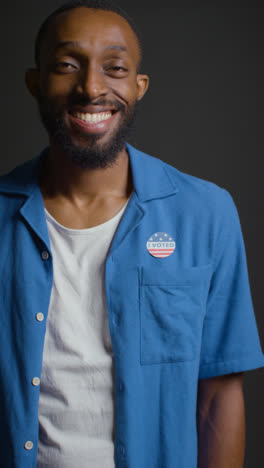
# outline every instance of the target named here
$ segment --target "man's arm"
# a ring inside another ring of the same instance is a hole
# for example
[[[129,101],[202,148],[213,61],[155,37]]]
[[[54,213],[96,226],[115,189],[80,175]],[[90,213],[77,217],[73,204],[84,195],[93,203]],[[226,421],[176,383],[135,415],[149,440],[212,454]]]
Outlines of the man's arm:
[[[237,373],[217,377],[199,380],[198,385],[197,408],[198,457],[198,468],[243,468],[245,452],[246,429],[245,426],[245,410],[243,388],[243,373]]]

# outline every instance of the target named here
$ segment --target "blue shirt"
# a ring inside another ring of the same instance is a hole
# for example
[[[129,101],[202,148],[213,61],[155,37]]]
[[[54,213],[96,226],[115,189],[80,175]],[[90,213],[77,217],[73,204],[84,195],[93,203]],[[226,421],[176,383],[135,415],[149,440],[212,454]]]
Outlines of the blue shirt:
[[[244,244],[237,210],[229,192],[213,183],[184,173],[158,159],[145,154],[127,145],[133,176],[134,190],[113,240],[105,263],[105,287],[115,370],[115,400],[116,404],[115,461],[117,468],[197,468],[196,408],[198,379],[205,378],[263,367],[264,361],[251,298]],[[48,147],[41,154],[0,178],[0,256],[1,260],[0,319],[0,439],[1,464],[2,468],[36,468],[38,442],[38,404],[42,361],[46,324],[53,279],[53,261],[45,216],[43,199],[38,184],[38,170],[47,153]],[[164,249],[164,243],[154,245],[156,233],[167,234],[175,243],[170,255],[161,258],[155,255],[157,248]]]

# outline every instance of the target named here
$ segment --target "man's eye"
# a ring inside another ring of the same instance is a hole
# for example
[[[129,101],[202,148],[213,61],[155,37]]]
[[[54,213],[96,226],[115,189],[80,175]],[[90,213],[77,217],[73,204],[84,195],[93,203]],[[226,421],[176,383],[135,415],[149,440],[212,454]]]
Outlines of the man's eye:
[[[111,72],[118,73],[126,73],[128,70],[125,68],[121,66],[112,66],[112,67],[110,66],[107,70]]]
[[[70,63],[66,62],[59,62],[56,64],[56,68],[63,69],[68,71],[69,69],[69,71],[73,69],[76,69],[76,66]]]

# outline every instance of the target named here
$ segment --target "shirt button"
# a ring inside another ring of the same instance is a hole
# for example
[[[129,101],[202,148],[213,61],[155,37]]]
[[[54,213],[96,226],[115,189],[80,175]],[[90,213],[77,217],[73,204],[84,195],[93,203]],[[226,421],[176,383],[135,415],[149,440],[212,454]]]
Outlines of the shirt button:
[[[44,316],[42,312],[41,314],[40,312],[36,314],[36,318],[38,322],[39,321],[40,322],[44,320]]]
[[[26,450],[32,450],[33,446],[33,442],[31,441],[27,441],[24,446]]]
[[[32,380],[32,384],[35,386],[38,386],[40,383],[40,379],[38,377],[34,377]]]
[[[124,446],[120,444],[117,445],[117,450],[122,458],[125,459],[126,457],[126,451]]]
[[[120,316],[118,315],[114,315],[112,321],[112,322],[116,328],[117,327],[120,325]]]
[[[44,251],[46,250],[42,251],[41,255],[43,260],[47,260],[49,258],[49,254],[48,251]]]

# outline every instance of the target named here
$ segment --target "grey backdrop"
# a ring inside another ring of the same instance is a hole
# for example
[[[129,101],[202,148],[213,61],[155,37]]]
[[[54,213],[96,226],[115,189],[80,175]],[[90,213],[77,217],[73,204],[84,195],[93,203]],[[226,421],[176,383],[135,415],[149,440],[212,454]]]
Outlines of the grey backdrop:
[[[251,289],[262,346],[264,342],[263,293],[262,277],[264,228],[263,223],[263,163],[262,127],[263,123],[263,92],[262,88],[263,70],[263,8],[254,6],[254,2],[237,2],[235,7],[230,0],[227,7],[222,7],[220,2],[209,1],[177,2],[162,2],[162,7],[153,7],[153,2],[144,2],[145,7],[140,0],[120,0],[119,5],[128,11],[137,23],[143,34],[145,53],[144,70],[151,78],[150,88],[143,102],[134,135],[130,142],[140,149],[169,163],[183,171],[214,182],[230,191],[238,208],[246,247]],[[1,25],[0,36],[2,48],[1,59],[1,146],[0,173],[4,173],[19,163],[36,155],[47,143],[47,137],[39,122],[36,105],[24,86],[24,75],[26,68],[33,65],[33,42],[39,26],[43,19],[62,2],[57,0],[33,1],[14,0],[1,6]],[[245,377],[245,389],[247,432],[246,459],[245,468],[259,468],[264,466],[264,455],[262,438],[264,371],[260,369],[248,372]]]

